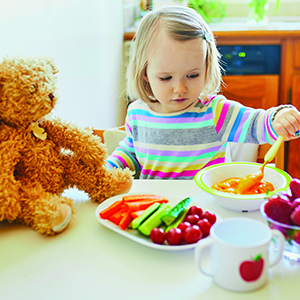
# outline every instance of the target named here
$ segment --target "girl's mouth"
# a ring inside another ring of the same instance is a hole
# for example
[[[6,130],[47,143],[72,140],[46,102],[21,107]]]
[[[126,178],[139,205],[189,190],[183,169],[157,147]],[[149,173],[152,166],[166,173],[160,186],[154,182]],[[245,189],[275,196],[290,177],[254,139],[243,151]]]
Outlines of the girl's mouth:
[[[174,99],[171,101],[178,103],[182,103],[186,101],[188,99],[186,98],[176,98],[178,99]]]

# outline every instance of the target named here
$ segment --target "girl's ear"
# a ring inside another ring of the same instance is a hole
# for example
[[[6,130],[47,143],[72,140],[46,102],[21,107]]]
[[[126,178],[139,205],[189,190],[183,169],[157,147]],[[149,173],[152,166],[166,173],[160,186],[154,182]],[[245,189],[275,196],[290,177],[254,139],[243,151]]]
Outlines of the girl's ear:
[[[145,70],[144,79],[146,82],[150,82],[149,81],[147,74],[147,71]]]

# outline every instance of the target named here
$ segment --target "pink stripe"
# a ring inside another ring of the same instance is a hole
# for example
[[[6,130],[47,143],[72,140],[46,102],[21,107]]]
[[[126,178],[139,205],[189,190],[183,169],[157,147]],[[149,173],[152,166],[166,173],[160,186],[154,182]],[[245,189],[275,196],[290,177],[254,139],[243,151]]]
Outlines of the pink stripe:
[[[220,130],[221,129],[223,124],[226,117],[227,112],[229,107],[229,103],[227,102],[226,101],[223,105],[219,119],[217,123],[216,130],[218,134]]]
[[[266,126],[269,133],[271,137],[275,140],[277,139],[276,135],[275,137],[271,129],[269,122],[269,113],[266,117]]]
[[[125,124],[125,128],[129,129],[127,130],[131,132],[132,132],[132,130],[129,124],[129,123],[126,122]]]
[[[200,170],[182,171],[181,173],[171,172],[165,173],[158,170],[156,171],[147,170],[143,169],[142,172],[143,175],[151,176],[155,176],[161,178],[171,178],[173,179],[183,177],[194,177],[197,173]],[[221,163],[224,163],[225,161],[225,157],[221,157],[211,161],[204,166],[202,168]]]
[[[199,170],[185,171],[184,171],[180,173],[170,172],[166,173],[156,170],[158,171],[144,170],[146,169],[142,170],[142,174],[144,175],[151,176],[155,176],[161,178],[170,178],[174,179],[182,177],[194,177]]]
[[[123,164],[124,168],[128,167],[129,169],[129,166],[126,162],[121,156],[114,155],[110,156],[113,157],[117,159],[118,160]],[[111,160],[115,163],[112,159]]]
[[[217,164],[222,163],[226,162],[225,161],[225,157],[221,157],[216,159],[215,159],[208,162],[202,169],[205,167],[206,167]]]

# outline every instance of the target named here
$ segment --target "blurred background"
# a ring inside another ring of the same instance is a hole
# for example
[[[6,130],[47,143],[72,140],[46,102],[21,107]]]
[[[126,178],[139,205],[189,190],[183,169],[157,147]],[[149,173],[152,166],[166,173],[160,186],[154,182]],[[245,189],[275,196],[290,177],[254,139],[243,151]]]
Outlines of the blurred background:
[[[60,102],[54,112],[63,118],[76,123],[81,126],[93,126],[98,128],[116,126],[123,124],[126,108],[123,91],[125,63],[124,58],[126,54],[123,38],[124,31],[132,26],[140,17],[147,3],[156,8],[166,5],[187,5],[187,1],[167,1],[161,0],[151,1],[129,0],[26,0],[0,0],[0,58],[9,55],[42,56],[47,55],[53,57],[60,71],[58,75],[58,93],[60,97]],[[200,2],[223,3],[221,14],[226,18],[235,17],[247,17],[249,13],[249,7],[246,0],[225,0],[223,1],[198,1]],[[300,11],[299,0],[281,0],[281,5],[275,16],[294,17],[300,17]],[[270,6],[269,10],[272,15],[276,0],[270,0]]]

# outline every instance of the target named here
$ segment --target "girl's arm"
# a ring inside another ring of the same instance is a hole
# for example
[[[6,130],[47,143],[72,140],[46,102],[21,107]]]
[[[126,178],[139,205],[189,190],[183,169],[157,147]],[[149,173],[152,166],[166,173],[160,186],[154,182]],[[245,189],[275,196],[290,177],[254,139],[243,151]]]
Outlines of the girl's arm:
[[[261,144],[266,143],[273,144],[279,135],[275,130],[272,123],[272,118],[276,112],[276,108],[271,108],[267,110],[250,108],[251,107],[246,107],[235,101],[228,100],[222,96],[214,99],[212,104],[213,108],[213,117],[216,130],[220,138],[223,142],[250,143]]]
[[[138,172],[142,169],[139,163],[136,158],[135,153],[133,142],[129,128],[128,123],[126,123],[126,128],[127,136],[119,143],[119,147],[115,149],[115,150],[107,159],[108,168],[121,168],[123,169],[128,168],[132,171]]]

